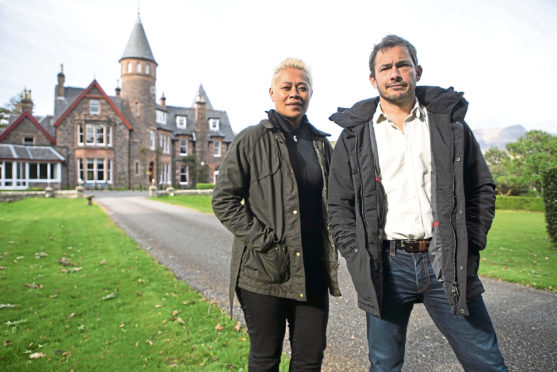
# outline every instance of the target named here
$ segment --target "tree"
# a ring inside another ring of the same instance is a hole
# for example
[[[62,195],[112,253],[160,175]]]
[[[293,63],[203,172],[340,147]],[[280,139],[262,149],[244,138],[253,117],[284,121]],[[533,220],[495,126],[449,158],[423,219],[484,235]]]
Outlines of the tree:
[[[509,153],[511,158],[508,164],[509,177],[511,182],[524,186],[535,189],[539,196],[543,193],[543,173],[552,167],[557,166],[557,136],[545,132],[540,130],[533,130],[527,132],[524,136],[520,138],[515,142],[507,144],[506,148]]]
[[[491,172],[497,188],[498,195],[519,195],[527,190],[527,188],[512,182],[512,177],[510,177],[508,168],[511,158],[507,152],[496,147],[491,147],[485,152],[484,156]]]
[[[24,93],[19,93],[18,95],[11,97],[7,103],[5,103],[3,107],[0,107],[0,127],[7,127],[9,123],[9,119],[10,115],[15,114],[20,114],[22,111],[22,94]]]

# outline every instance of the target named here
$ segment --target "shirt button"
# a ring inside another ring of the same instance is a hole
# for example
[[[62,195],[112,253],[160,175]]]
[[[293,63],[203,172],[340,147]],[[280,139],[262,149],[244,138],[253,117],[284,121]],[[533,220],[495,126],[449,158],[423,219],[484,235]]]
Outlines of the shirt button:
[[[463,270],[463,266],[459,266],[458,268],[461,272]]]
[[[299,214],[298,213],[297,209],[296,211],[295,209],[292,213],[295,215]]]
[[[456,160],[458,162],[462,159],[459,157],[457,157]]]
[[[460,309],[460,313],[463,314],[465,313],[465,310],[464,309]]]

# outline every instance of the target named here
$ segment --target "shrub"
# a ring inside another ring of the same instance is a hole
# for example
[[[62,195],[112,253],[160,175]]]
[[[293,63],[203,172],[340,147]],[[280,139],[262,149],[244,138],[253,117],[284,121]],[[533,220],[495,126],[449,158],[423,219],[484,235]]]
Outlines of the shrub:
[[[557,245],[557,167],[553,167],[548,170],[544,173],[543,181],[544,193],[545,211],[545,215],[548,233],[555,244]]]
[[[199,189],[214,189],[214,186],[216,185],[209,183],[197,183],[196,188]]]
[[[497,196],[496,203],[496,209],[507,210],[524,210],[529,211],[544,212],[544,203],[542,198],[529,197],[517,196]]]

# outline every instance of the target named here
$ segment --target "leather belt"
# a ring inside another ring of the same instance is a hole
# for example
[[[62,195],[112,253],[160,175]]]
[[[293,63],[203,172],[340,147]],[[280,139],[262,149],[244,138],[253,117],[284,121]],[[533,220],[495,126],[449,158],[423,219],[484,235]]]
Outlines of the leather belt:
[[[431,239],[426,239],[422,240],[383,240],[383,247],[389,250],[391,246],[391,242],[394,242],[394,247],[398,250],[402,250],[409,253],[419,253],[428,251]]]

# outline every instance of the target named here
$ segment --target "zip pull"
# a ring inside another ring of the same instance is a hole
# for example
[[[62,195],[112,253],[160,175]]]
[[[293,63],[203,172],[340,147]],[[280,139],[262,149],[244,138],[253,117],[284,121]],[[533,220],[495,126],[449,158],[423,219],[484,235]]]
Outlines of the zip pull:
[[[297,135],[293,135],[293,138],[295,142],[298,142]]]

